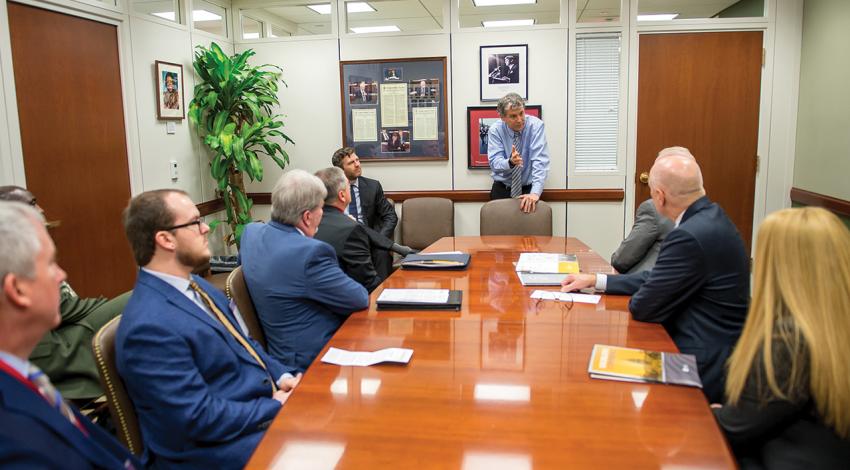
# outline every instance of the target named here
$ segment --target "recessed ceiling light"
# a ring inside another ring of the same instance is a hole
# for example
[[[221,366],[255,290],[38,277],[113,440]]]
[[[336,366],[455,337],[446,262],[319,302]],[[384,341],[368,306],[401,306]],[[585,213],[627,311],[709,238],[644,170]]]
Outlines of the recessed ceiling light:
[[[347,2],[346,5],[346,9],[348,13],[353,13],[372,12],[377,11],[372,6],[365,2]]]
[[[254,33],[243,33],[243,39],[258,39],[260,38],[260,34],[256,32]]]
[[[318,13],[324,15],[331,15],[331,3],[325,4],[319,4],[307,5],[307,9],[308,8]]]
[[[473,0],[473,4],[477,7],[494,6],[510,5],[527,4],[537,4],[536,0]]]
[[[351,30],[354,33],[358,34],[367,33],[390,32],[396,32],[401,30],[397,26],[393,25],[388,25],[386,26],[381,26],[359,27],[352,27]]]
[[[366,2],[348,2],[346,5],[346,9],[348,13],[353,13],[372,12],[377,11]],[[331,15],[331,3],[322,4],[307,5],[308,8],[322,15]]]
[[[150,13],[154,16],[160,17],[170,21],[176,21],[176,17],[175,12],[171,11],[167,12],[158,12]]]
[[[223,18],[219,15],[205,10],[193,10],[192,15],[193,22],[214,21],[220,20]]]
[[[482,21],[482,25],[486,28],[497,27],[526,26],[530,26],[535,23],[535,19],[522,19],[520,20],[502,20],[486,21]]]
[[[672,20],[679,15],[675,13],[670,14],[655,14],[637,15],[637,21],[667,21]]]

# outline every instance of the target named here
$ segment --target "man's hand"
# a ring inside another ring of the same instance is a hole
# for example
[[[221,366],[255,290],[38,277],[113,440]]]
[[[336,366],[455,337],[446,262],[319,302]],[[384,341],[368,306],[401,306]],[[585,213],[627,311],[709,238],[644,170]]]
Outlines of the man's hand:
[[[526,194],[519,197],[521,210],[525,213],[530,213],[536,211],[536,203],[539,199],[539,195],[531,193],[532,194]]]
[[[280,380],[278,385],[281,390],[285,392],[289,392],[297,386],[301,379],[303,374],[299,372],[296,376],[292,377],[286,377]]]
[[[568,292],[577,291],[582,289],[595,287],[597,278],[596,274],[569,274],[562,282],[561,292]]]
[[[290,391],[286,392],[282,390],[275,391],[272,398],[277,401],[281,403],[281,405],[285,404],[292,392]]]
[[[510,159],[511,164],[515,167],[516,166],[520,166],[520,168],[523,164],[522,156],[520,155],[515,146],[512,146],[512,151]]]

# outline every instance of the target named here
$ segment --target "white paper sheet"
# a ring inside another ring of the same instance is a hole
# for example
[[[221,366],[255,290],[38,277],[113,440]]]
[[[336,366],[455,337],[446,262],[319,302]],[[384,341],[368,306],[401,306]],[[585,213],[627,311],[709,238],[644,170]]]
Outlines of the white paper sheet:
[[[446,304],[448,302],[449,294],[449,289],[384,289],[378,297],[377,302],[388,302],[390,303],[399,302]]]
[[[541,290],[536,290],[532,292],[531,297],[533,299],[554,300],[565,301],[567,302],[571,300],[574,302],[579,303],[598,304],[601,299],[600,295],[583,294]]]
[[[353,142],[375,142],[378,140],[377,121],[377,113],[376,109],[352,109]]]
[[[413,353],[413,349],[401,348],[387,348],[372,352],[349,351],[331,347],[322,358],[322,362],[343,366],[368,366],[386,362],[400,363],[405,364],[409,362]]]
[[[438,108],[434,107],[412,109],[413,123],[413,140],[438,140],[438,116],[437,112]]]
[[[408,105],[407,84],[387,84],[385,83],[380,85],[381,127],[408,127]]]

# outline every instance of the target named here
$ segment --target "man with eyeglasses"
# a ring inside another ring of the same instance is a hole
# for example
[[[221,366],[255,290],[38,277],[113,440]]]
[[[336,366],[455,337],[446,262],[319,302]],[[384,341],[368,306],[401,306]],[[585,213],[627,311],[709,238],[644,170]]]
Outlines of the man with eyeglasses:
[[[104,395],[99,380],[99,376],[92,350],[92,338],[97,331],[121,312],[129,299],[129,292],[110,300],[104,297],[90,298],[80,298],[68,282],[62,281],[60,288],[60,308],[61,324],[47,332],[31,353],[29,360],[43,371],[62,395],[67,399],[82,403]],[[19,186],[1,186],[0,191],[0,200],[20,202],[34,207],[42,215],[44,210],[37,204],[36,197],[29,191]]]
[[[140,269],[134,291],[121,319],[116,338],[117,368],[126,385],[138,416],[144,443],[143,461],[148,468],[240,468],[244,466],[267,428],[301,377],[291,375],[294,370],[271,357],[248,334],[237,308],[212,286],[191,272],[198,266],[207,262],[210,255],[207,237],[210,227],[201,220],[198,210],[186,193],[178,190],[158,190],[143,193],[133,198],[124,213],[125,231]]]

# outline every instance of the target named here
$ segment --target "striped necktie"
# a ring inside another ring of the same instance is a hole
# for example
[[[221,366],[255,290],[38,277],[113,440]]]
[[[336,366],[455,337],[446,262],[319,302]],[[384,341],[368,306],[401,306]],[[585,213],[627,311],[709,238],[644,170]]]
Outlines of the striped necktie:
[[[57,390],[50,381],[47,375],[36,366],[31,363],[27,372],[27,378],[35,385],[39,393],[46,401],[86,435],[88,435],[88,433],[79,421],[76,416]]]
[[[511,175],[511,185],[510,192],[511,198],[518,198],[522,193],[522,166],[518,165],[513,167]],[[520,132],[514,132],[512,145],[519,151]]]
[[[348,207],[348,213],[353,217],[360,223],[363,223],[363,219],[358,209],[359,191],[358,185],[351,184],[351,200]]]
[[[204,303],[218,319],[229,333],[235,338],[267,373],[271,379],[272,389],[275,393],[278,389],[274,379],[271,376],[265,363],[256,351],[250,344],[236,329],[227,317],[217,306],[203,289],[194,281],[190,281],[190,286],[198,295]]]

